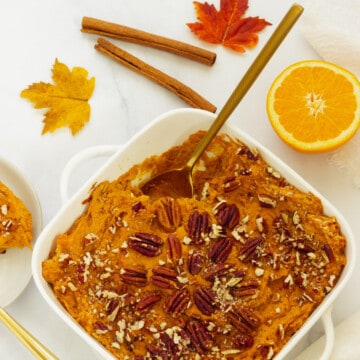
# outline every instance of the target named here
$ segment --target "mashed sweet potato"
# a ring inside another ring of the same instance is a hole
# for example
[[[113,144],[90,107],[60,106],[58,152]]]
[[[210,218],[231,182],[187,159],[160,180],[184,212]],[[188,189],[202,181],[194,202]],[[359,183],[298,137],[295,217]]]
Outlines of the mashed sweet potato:
[[[21,199],[16,196],[11,189],[1,182],[0,183],[0,252],[4,252],[9,248],[18,248],[27,247],[31,248],[32,234],[32,218],[31,214]]]
[[[155,359],[271,359],[276,355],[336,284],[346,262],[345,253],[346,241],[335,218],[324,215],[321,201],[311,193],[304,193],[289,183],[280,173],[265,162],[257,151],[225,135],[217,136],[195,168],[195,197],[189,198],[162,197],[154,201],[142,194],[133,180],[149,172],[161,172],[171,164],[182,165],[204,132],[197,132],[181,145],[171,149],[160,156],[152,156],[111,182],[105,181],[93,187],[86,210],[74,223],[69,230],[57,237],[56,249],[43,264],[43,276],[51,285],[56,296],[73,318],[117,358],[138,360]]]

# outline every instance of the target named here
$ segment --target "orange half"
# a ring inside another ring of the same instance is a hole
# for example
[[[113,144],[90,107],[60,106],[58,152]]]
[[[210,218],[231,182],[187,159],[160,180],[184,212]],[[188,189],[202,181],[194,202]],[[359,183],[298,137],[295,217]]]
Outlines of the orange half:
[[[360,126],[360,82],[351,72],[331,63],[320,60],[311,60],[298,62],[287,67],[274,81],[269,90],[267,98],[267,112],[272,126],[281,139],[290,146],[300,151],[312,153],[328,151],[338,148],[352,138]]]

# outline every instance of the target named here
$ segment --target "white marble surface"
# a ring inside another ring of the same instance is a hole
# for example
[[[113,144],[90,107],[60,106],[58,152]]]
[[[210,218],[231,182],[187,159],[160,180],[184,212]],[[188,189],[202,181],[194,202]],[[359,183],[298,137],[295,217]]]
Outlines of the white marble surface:
[[[80,33],[82,16],[91,16],[135,27],[202,46],[217,53],[217,61],[212,68],[165,53],[131,44],[117,42],[123,48],[189,85],[220,108],[293,1],[286,0],[276,1],[250,0],[249,14],[264,17],[274,25],[261,32],[259,45],[253,50],[241,55],[222,48],[200,42],[189,30],[185,24],[196,20],[192,1],[146,0],[52,0],[14,0],[0,3],[1,56],[0,69],[0,154],[21,169],[33,185],[40,199],[45,226],[60,208],[59,180],[62,170],[71,157],[84,148],[99,144],[122,144],[153,118],[168,110],[188,106],[175,96],[159,86],[104,57],[93,49],[97,36]],[[333,203],[344,214],[351,226],[356,237],[360,236],[360,224],[358,220],[359,189],[355,189],[350,180],[327,162],[327,155],[306,155],[295,152],[282,143],[273,131],[267,119],[265,107],[266,93],[274,77],[286,66],[298,60],[318,58],[316,54],[304,39],[298,23],[268,65],[246,97],[229,120],[237,124],[283,159]],[[71,67],[84,66],[96,79],[96,87],[90,103],[92,109],[91,120],[77,136],[73,137],[67,129],[41,136],[43,111],[33,109],[31,103],[19,97],[20,91],[32,83],[40,81],[51,82],[51,68],[56,58]],[[32,281],[23,293],[7,310],[34,335],[47,345],[61,359],[71,360],[86,359],[96,359],[97,355],[53,313],[40,295]],[[360,302],[360,286],[356,274],[335,304],[334,317],[336,323],[358,310]],[[30,359],[33,358],[4,326],[0,324],[0,359]],[[74,191],[94,170],[101,163],[102,159],[84,166],[74,177],[72,187]],[[360,272],[358,263],[356,273]]]

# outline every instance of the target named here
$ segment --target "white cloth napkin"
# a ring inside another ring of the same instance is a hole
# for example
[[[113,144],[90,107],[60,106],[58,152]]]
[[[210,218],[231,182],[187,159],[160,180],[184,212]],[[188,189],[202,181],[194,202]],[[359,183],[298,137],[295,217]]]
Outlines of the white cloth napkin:
[[[353,73],[360,79],[360,0],[303,0],[304,12],[301,19],[301,28],[305,37],[321,58],[327,61],[334,63],[347,69]],[[355,186],[360,188],[360,130],[347,144],[329,154],[329,160],[331,164],[334,164],[351,177]]]

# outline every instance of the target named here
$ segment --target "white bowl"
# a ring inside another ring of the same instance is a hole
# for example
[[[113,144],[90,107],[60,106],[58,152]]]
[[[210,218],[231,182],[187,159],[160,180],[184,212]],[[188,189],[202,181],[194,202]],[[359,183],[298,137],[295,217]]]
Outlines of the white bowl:
[[[115,359],[108,351],[86,332],[82,328],[66,311],[55,297],[51,288],[42,276],[42,262],[48,258],[50,251],[55,248],[55,239],[58,234],[66,231],[74,221],[85,210],[82,202],[88,195],[89,190],[94,183],[106,180],[114,180],[133,165],[139,163],[152,154],[160,154],[172,146],[180,144],[191,134],[200,129],[207,130],[215,115],[206,111],[191,109],[179,109],[164,114],[153,121],[114,154],[72,197],[42,232],[37,241],[33,252],[32,269],[35,282],[40,292],[50,306],[65,322],[105,359]],[[332,345],[332,336],[331,321],[329,321],[329,309],[349,279],[354,268],[356,251],[354,238],[349,226],[339,211],[316,190],[295,172],[258,142],[240,130],[232,125],[225,124],[221,131],[239,139],[252,148],[257,148],[265,160],[275,168],[291,183],[303,191],[310,191],[319,197],[322,201],[325,213],[336,217],[347,240],[346,254],[347,258],[347,263],[337,284],[329,294],[301,328],[291,339],[276,357],[276,360],[284,359],[303,337],[320,318],[324,317],[329,335],[325,353],[330,354]]]

